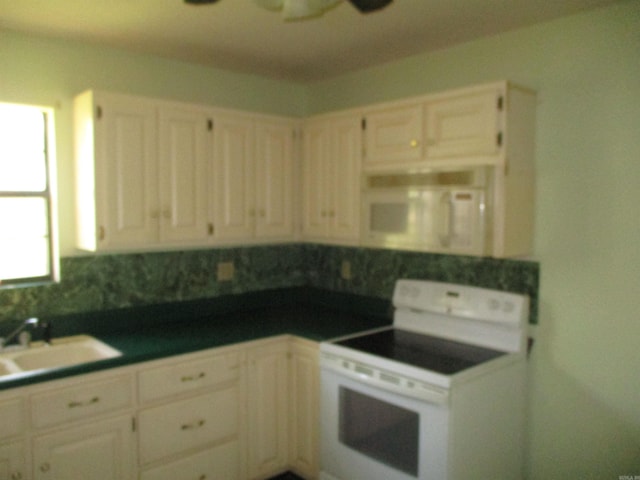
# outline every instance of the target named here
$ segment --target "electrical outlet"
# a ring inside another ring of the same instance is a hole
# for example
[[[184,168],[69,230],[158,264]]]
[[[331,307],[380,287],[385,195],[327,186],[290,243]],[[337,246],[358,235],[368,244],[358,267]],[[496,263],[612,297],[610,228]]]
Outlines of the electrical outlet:
[[[351,262],[347,260],[343,260],[341,266],[341,278],[345,280],[352,280]]]
[[[217,265],[217,281],[229,281],[233,280],[235,272],[234,263],[230,261],[231,262],[219,262]]]

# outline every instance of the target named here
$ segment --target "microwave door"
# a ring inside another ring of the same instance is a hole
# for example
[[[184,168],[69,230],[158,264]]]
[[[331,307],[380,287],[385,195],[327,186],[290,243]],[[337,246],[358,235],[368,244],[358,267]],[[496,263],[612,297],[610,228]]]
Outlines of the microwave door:
[[[416,246],[419,242],[419,221],[422,214],[422,206],[419,198],[420,192],[405,191],[404,192],[382,193],[373,194],[367,198],[365,207],[366,217],[364,223],[367,229],[366,234],[368,243],[387,246]]]

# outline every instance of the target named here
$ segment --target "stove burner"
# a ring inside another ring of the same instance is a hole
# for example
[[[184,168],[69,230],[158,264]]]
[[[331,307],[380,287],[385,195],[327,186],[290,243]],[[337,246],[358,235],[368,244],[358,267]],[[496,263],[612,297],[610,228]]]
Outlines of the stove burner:
[[[356,337],[334,343],[337,345],[368,353],[403,363],[444,374],[454,374],[505,354],[499,351],[435,337],[394,328]]]

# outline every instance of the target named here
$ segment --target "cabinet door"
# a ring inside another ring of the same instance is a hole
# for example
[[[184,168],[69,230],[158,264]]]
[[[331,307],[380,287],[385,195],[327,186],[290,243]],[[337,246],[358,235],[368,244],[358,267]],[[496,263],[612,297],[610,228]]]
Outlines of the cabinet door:
[[[330,153],[330,133],[327,122],[322,121],[306,123],[304,131],[303,178],[303,215],[302,234],[311,238],[326,237],[328,230],[328,195],[327,191],[328,173],[328,161]]]
[[[330,120],[331,136],[331,152],[329,178],[327,187],[330,197],[329,222],[329,234],[331,238],[342,240],[357,240],[359,236],[360,194],[360,172],[362,148],[362,137],[361,118],[357,116],[346,117]]]
[[[245,239],[253,236],[255,219],[254,162],[254,130],[252,121],[248,117],[226,114],[215,117],[214,134],[214,199],[215,237],[222,240]]]
[[[97,222],[99,245],[103,247],[133,247],[146,245],[157,240],[158,230],[158,197],[156,169],[156,153],[157,139],[156,110],[151,102],[139,98],[105,94],[97,97],[98,118],[96,125],[96,151],[95,158],[96,198],[98,214]]]
[[[422,150],[421,145],[423,117],[423,108],[421,104],[402,106],[371,112],[366,115],[365,144],[366,148],[365,159],[365,167],[392,167],[421,160]]]
[[[291,123],[274,121],[270,122],[260,121],[256,126],[256,185],[257,199],[256,212],[257,216],[256,227],[256,237],[291,237],[293,233],[293,130]]]
[[[160,195],[159,213],[160,217],[160,240],[166,242],[192,242],[205,243],[209,236],[208,202],[207,195],[208,162],[212,154],[212,127],[211,120],[201,112],[175,108],[163,107],[159,113],[159,161]]]
[[[319,438],[319,378],[318,345],[314,343],[295,339],[291,343],[291,353],[289,369],[289,391],[290,397],[289,422],[289,463],[296,472],[308,478],[318,478]]]
[[[498,152],[500,141],[497,136],[499,129],[499,94],[495,89],[491,89],[454,97],[446,97],[439,100],[429,101],[426,106],[426,123],[425,128],[426,144],[426,155],[427,159],[446,157],[460,157],[476,155],[490,155]]]
[[[248,401],[248,433],[249,453],[248,472],[250,478],[264,478],[281,471],[286,468],[288,452],[287,447],[288,408],[287,393],[287,341],[284,340],[250,349],[247,356],[249,364],[247,397]]]
[[[13,442],[15,443],[0,444],[0,480],[18,480],[27,479],[24,445],[20,442]]]
[[[133,437],[131,416],[123,416],[114,419],[97,422],[41,436],[35,438],[33,443],[34,479],[39,480],[68,480],[72,479],[111,480],[120,480],[132,478],[133,464]]]

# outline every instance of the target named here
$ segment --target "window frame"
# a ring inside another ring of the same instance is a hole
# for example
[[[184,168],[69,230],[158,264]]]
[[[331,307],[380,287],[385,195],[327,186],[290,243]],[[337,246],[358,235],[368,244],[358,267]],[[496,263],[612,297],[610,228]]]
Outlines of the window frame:
[[[12,288],[24,287],[56,283],[60,281],[60,264],[58,242],[57,197],[56,180],[55,117],[53,108],[38,105],[4,102],[0,102],[0,107],[4,106],[24,108],[39,111],[43,117],[44,135],[45,190],[39,191],[6,191],[0,190],[0,198],[41,198],[45,200],[47,209],[47,220],[48,240],[47,244],[49,265],[49,271],[47,275],[40,276],[0,279],[0,290]]]

